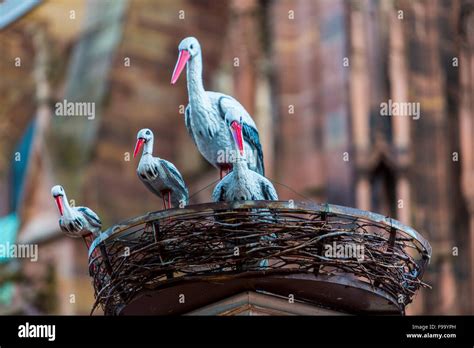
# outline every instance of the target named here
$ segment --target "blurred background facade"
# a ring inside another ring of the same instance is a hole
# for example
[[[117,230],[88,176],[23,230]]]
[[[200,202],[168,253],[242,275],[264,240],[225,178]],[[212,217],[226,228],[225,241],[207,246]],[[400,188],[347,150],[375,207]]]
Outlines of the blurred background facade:
[[[235,0],[223,1],[201,0],[47,0],[31,5],[26,14],[7,25],[0,34],[0,241],[39,244],[39,262],[0,259],[0,314],[35,313],[88,314],[94,296],[87,270],[87,254],[84,242],[64,237],[58,229],[58,214],[49,190],[57,182],[64,186],[69,198],[96,211],[106,227],[128,218],[161,209],[161,202],[147,191],[135,175],[138,161],[131,158],[137,130],[147,127],[155,131],[155,154],[174,162],[189,185],[192,203],[208,202],[213,186],[202,189],[218,179],[218,172],[202,159],[184,128],[183,111],[188,99],[184,77],[174,86],[169,85],[180,40],[188,35],[199,38],[203,52],[205,88],[233,95],[247,108],[259,127],[268,177],[275,181],[281,199],[311,200],[356,207],[393,217],[418,230],[433,246],[433,258],[424,279],[434,288],[422,290],[408,308],[408,314],[474,314],[474,1],[466,0],[351,0]],[[95,102],[96,118],[54,116],[54,103],[66,101]],[[421,117],[417,120],[404,116],[381,117],[380,104],[389,100],[421,103]]]

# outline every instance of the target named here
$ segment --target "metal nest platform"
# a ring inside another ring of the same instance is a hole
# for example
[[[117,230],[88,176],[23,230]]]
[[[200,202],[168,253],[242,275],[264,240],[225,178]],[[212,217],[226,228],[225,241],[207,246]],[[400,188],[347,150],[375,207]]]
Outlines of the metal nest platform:
[[[352,314],[403,314],[418,289],[426,285],[421,278],[431,256],[431,246],[419,233],[395,220],[375,213],[335,205],[285,201],[249,201],[230,203],[208,203],[155,212],[131,219],[111,227],[94,240],[89,250],[89,271],[93,281],[96,301],[93,311],[99,304],[107,315],[147,314],[151,315],[184,314],[244,291],[253,291],[272,294],[283,298],[294,297],[294,301]],[[362,250],[361,255],[347,255],[350,250]]]

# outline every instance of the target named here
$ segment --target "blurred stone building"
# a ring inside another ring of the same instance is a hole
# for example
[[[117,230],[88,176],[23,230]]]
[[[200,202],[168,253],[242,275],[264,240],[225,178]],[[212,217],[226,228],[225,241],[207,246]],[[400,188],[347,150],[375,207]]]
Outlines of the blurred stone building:
[[[14,216],[19,226],[15,229],[16,241],[39,244],[39,262],[22,261],[11,273],[3,262],[4,283],[15,284],[0,304],[2,313],[89,313],[93,299],[84,244],[67,238],[58,231],[57,214],[49,192],[52,185],[60,182],[77,204],[91,206],[101,217],[105,227],[145,212],[161,209],[161,203],[142,186],[135,174],[137,162],[131,158],[137,130],[144,127],[154,129],[156,154],[175,163],[189,185],[192,203],[208,201],[218,174],[197,152],[184,127],[182,111],[188,100],[184,78],[174,87],[169,83],[177,56],[177,45],[182,38],[192,35],[199,39],[203,50],[205,87],[236,96],[253,116],[259,128],[268,175],[274,182],[281,199],[312,200],[356,207],[391,216],[421,232],[433,246],[433,258],[424,279],[434,288],[422,291],[409,308],[409,313],[442,314],[474,314],[474,84],[474,1],[404,0],[264,0],[195,1],[191,0],[70,0],[44,0],[0,30],[0,216]],[[95,119],[54,117],[54,103],[65,100],[95,102]],[[419,102],[419,118],[397,115],[381,116],[381,102]]]

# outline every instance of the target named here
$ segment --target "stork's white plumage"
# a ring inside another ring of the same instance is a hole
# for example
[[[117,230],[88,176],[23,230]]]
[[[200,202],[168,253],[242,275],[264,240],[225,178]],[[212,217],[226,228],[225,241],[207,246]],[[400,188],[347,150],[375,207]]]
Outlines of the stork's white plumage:
[[[62,186],[57,185],[52,188],[51,193],[55,200],[61,216],[59,220],[59,224],[62,231],[67,235],[74,238],[85,237],[91,234],[96,238],[100,233],[102,224],[97,214],[89,208],[80,206],[78,207],[71,207],[69,203],[65,192]]]
[[[231,130],[237,150],[232,172],[227,175],[218,183],[213,192],[212,197],[213,202],[224,201],[228,202],[242,200],[278,200],[278,195],[273,185],[268,179],[256,172],[249,169],[247,165],[243,144],[242,127],[242,122],[232,121],[230,126]]]
[[[186,65],[187,69],[187,83],[189,103],[185,111],[185,123],[188,131],[200,152],[208,162],[220,170],[221,174],[232,169],[232,164],[228,160],[227,156],[223,155],[234,148],[232,138],[228,130],[229,125],[226,121],[228,113],[239,113],[243,119],[242,126],[245,154],[248,167],[254,171],[264,175],[263,153],[258,131],[254,121],[242,105],[232,97],[224,94],[204,90],[202,79],[202,61],[201,48],[197,38],[189,37],[181,41],[179,45],[179,57],[173,73],[171,83],[175,84]]]
[[[188,190],[183,178],[180,173],[172,163],[163,159],[152,156],[154,137],[153,132],[149,129],[141,129],[137,135],[137,141],[134,152],[134,158],[143,146],[143,152],[137,170],[137,174],[140,179],[149,190],[158,196],[162,198],[165,209],[187,205],[189,200]]]

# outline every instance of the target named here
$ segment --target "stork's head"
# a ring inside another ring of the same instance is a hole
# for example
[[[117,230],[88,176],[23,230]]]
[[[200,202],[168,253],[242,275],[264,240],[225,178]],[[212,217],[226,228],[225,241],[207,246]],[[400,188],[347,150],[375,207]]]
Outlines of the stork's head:
[[[197,39],[193,37],[187,37],[181,41],[178,47],[179,54],[177,62],[172,75],[171,84],[175,84],[184,68],[187,62],[192,59],[196,56],[201,53],[201,48],[199,43]]]
[[[149,129],[145,128],[140,130],[137,134],[137,140],[134,152],[134,158],[143,146],[146,143],[152,140],[153,138],[153,132]]]
[[[54,186],[53,186],[51,190],[51,193],[56,202],[58,209],[61,215],[63,215],[64,211],[63,203],[62,201],[62,197],[64,197],[65,193],[65,192],[62,186],[58,185]]]
[[[234,140],[239,151],[242,156],[244,153],[243,137],[242,132],[242,118],[241,116],[239,121],[233,120],[230,123],[230,128],[233,135]]]

